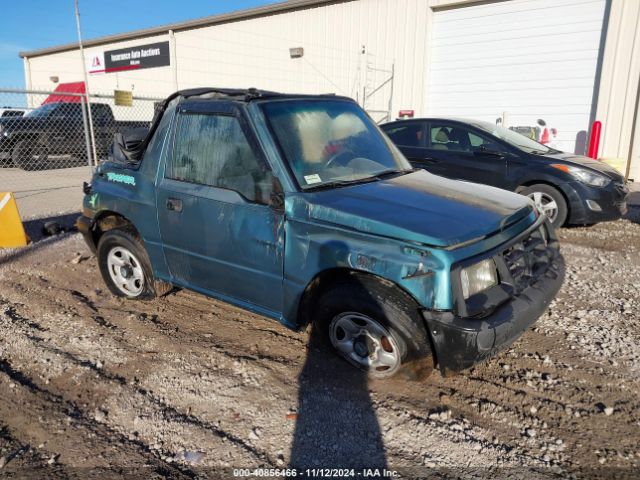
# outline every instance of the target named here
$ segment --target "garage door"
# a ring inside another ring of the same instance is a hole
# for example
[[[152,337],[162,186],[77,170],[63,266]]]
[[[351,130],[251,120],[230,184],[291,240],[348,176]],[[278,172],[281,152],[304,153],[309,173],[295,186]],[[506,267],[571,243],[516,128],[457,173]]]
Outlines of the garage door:
[[[432,31],[431,70],[426,111],[431,115],[453,115],[495,122],[506,112],[507,125],[523,133],[540,137],[545,129],[539,127],[538,119],[545,121],[551,145],[562,150],[583,153],[589,124],[605,5],[605,0],[511,0],[502,2],[435,11]]]

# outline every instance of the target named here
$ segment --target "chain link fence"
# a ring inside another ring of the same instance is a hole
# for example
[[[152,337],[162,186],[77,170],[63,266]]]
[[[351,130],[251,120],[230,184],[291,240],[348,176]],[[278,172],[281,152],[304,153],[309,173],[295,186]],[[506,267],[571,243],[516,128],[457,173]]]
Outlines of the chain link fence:
[[[162,99],[134,97],[130,106],[116,105],[114,95],[91,94],[90,99],[91,109],[86,108],[85,94],[34,90],[0,89],[0,191],[14,192],[23,217],[32,217],[80,209],[82,182],[90,178],[93,166],[106,157],[114,134],[130,129],[149,126],[156,106]]]

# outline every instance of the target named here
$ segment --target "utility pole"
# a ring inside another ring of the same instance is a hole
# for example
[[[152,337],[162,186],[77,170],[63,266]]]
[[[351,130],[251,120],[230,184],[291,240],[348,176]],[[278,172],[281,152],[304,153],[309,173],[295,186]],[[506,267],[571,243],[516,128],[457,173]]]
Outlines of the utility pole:
[[[93,129],[93,124],[89,91],[88,75],[87,75],[85,58],[82,41],[80,17],[78,0],[74,0],[78,41],[81,57],[83,77],[84,75],[86,109],[88,117],[91,150],[87,144],[87,152],[90,164],[97,165],[97,157],[94,128]],[[84,117],[84,111],[83,113],[83,119]],[[91,155],[92,152],[93,158]]]

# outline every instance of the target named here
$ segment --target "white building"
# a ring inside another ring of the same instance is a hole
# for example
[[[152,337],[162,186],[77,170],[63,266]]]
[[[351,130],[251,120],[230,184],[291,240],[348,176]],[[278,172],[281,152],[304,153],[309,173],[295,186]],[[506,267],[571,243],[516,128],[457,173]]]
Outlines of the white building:
[[[632,178],[640,179],[640,121],[638,112],[640,68],[640,0],[508,0],[504,1],[434,0],[293,0],[282,3],[96,39],[84,43],[91,91],[133,90],[136,96],[165,96],[175,90],[199,86],[248,87],[300,93],[334,92],[356,98],[378,120],[397,117],[399,110],[413,110],[416,116],[451,115],[494,121],[504,117],[510,126],[534,126],[540,118],[557,131],[556,146],[567,151],[583,152],[593,120],[600,120],[603,125],[599,157],[622,162],[620,167]],[[62,83],[81,81],[83,77],[76,43],[23,53],[27,89],[52,89],[51,77]]]

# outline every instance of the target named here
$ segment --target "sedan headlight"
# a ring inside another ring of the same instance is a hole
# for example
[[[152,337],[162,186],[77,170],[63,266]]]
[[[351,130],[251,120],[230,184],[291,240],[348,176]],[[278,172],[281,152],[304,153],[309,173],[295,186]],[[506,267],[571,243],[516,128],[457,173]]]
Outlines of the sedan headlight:
[[[572,176],[577,180],[585,184],[593,186],[602,187],[608,185],[611,181],[611,179],[603,175],[587,169],[563,164],[552,164],[552,167],[563,171],[570,174]]]
[[[462,269],[460,274],[463,294],[464,298],[466,299],[478,293],[498,284],[498,278],[495,264],[493,259],[487,259],[478,263]]]

